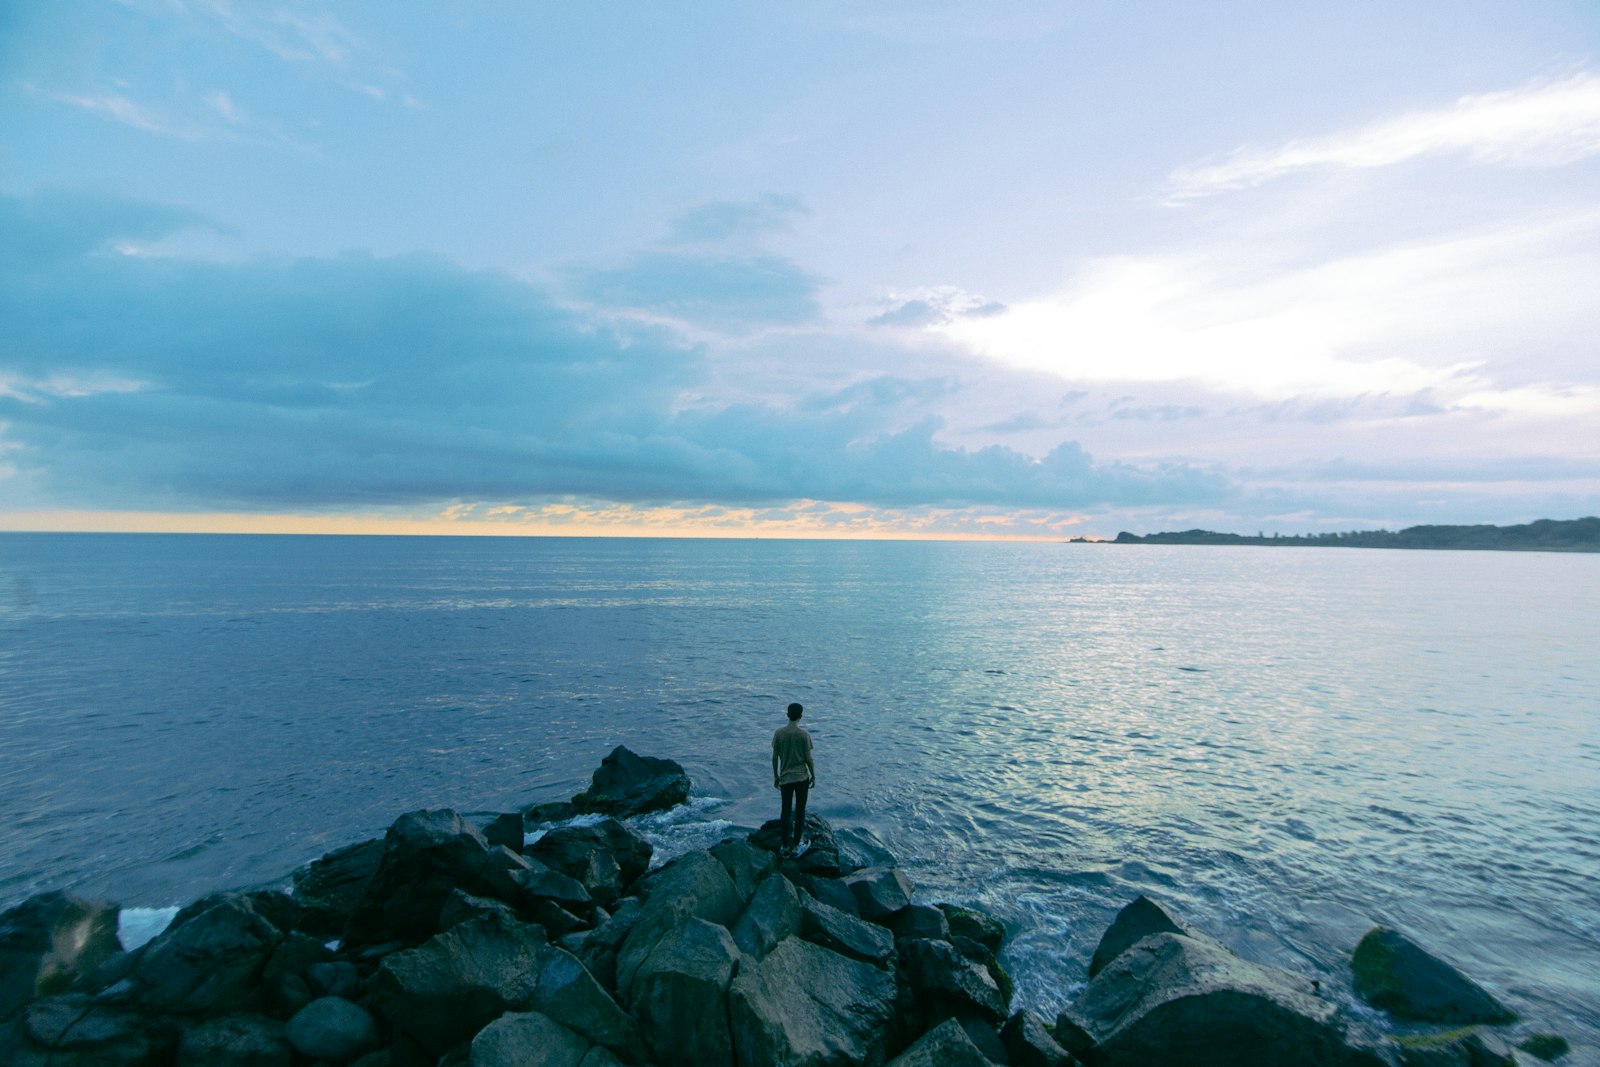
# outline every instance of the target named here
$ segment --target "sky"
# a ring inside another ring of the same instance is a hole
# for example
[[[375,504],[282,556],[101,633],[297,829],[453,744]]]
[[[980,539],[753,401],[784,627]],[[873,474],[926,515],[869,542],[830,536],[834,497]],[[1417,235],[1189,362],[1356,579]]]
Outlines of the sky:
[[[267,0],[11,0],[0,5],[0,529],[164,530],[749,536],[1092,538],[1184,528],[1293,533],[1577,517],[1600,513],[1600,4],[1588,1],[1350,3],[884,2],[287,3]]]

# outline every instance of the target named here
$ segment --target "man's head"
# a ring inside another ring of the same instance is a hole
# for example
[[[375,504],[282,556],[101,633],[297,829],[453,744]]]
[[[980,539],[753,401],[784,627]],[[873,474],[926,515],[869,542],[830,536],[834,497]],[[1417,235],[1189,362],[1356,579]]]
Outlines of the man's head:
[[[799,703],[792,703],[788,705],[787,712],[788,719],[792,722],[799,720],[803,713],[803,706]]]

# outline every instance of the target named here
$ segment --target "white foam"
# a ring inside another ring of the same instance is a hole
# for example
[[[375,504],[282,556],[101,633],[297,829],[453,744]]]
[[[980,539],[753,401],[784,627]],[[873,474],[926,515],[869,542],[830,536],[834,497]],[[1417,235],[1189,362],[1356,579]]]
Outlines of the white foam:
[[[180,909],[176,906],[159,908],[125,908],[120,911],[118,931],[120,942],[125,950],[132,951],[149,942],[165,930]]]

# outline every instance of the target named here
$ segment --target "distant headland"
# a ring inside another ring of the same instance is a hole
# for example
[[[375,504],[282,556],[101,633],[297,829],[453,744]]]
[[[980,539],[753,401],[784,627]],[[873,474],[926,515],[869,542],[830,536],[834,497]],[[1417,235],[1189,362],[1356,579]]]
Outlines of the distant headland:
[[[1197,529],[1141,535],[1121,531],[1111,544],[1312,546],[1325,547],[1523,551],[1600,552],[1600,516],[1568,520],[1541,519],[1527,524],[1507,526],[1481,525],[1417,525],[1397,531],[1378,530],[1298,535],[1245,535]],[[1092,539],[1075,537],[1068,543],[1086,543]]]

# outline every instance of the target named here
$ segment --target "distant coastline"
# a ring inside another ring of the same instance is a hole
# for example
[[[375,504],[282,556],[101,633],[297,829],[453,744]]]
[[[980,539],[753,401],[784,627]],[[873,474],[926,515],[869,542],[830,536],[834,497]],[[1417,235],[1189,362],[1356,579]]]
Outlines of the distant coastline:
[[[1508,551],[1600,552],[1600,516],[1568,520],[1541,519],[1527,524],[1509,526],[1479,525],[1419,525],[1396,531],[1378,530],[1299,535],[1245,535],[1197,529],[1140,535],[1122,531],[1113,541],[1098,543],[1189,545],[1244,545]],[[1091,543],[1091,538],[1074,538],[1068,543]]]

